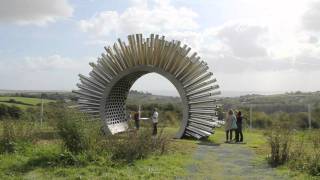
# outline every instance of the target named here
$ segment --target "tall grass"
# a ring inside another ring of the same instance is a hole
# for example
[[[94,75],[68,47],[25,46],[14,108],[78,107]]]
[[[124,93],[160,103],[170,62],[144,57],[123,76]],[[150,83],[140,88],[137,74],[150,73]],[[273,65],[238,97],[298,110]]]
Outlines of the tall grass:
[[[268,144],[269,144],[271,153],[268,157],[269,163],[274,167],[285,164],[289,159],[289,152],[292,142],[292,132],[290,128],[283,128],[283,126],[279,125],[272,127],[269,131],[266,132]]]
[[[313,131],[300,133],[289,129],[291,128],[283,126],[278,126],[273,128],[266,133],[268,139],[268,143],[270,148],[270,153],[268,156],[268,161],[271,166],[275,167],[286,164],[290,169],[305,172],[313,176],[320,176],[320,131]]]
[[[34,122],[28,121],[18,121],[10,119],[7,119],[2,121],[2,131],[0,139],[0,153],[13,153],[19,150],[23,150],[24,148],[24,144],[26,144],[30,143],[36,139],[35,135],[37,131],[37,129]]]

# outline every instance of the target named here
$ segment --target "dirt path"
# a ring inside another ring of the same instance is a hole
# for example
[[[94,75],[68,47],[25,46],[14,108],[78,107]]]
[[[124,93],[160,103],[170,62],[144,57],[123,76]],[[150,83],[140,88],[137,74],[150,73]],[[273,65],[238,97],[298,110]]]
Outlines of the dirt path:
[[[243,179],[247,180],[250,179],[254,180],[279,179],[286,179],[285,177],[281,177],[277,175],[275,171],[260,160],[260,161],[257,160],[255,152],[251,149],[241,144],[222,144],[218,145],[210,143],[199,143],[198,148],[193,156],[194,161],[186,167],[188,172],[188,176],[182,179],[236,179]]]

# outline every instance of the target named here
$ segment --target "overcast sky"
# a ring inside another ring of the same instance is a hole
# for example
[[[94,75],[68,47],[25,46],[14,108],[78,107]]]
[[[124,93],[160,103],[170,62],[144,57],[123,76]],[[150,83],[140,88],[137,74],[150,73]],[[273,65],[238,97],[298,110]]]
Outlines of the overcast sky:
[[[86,74],[91,70],[87,62],[94,61],[104,51],[103,47],[110,45],[119,37],[125,39],[128,34],[137,33],[142,33],[147,36],[151,33],[158,33],[165,36],[169,39],[177,39],[190,46],[192,50],[198,52],[202,59],[208,63],[212,72],[217,79],[222,91],[261,91],[268,92],[273,91],[280,92],[301,90],[306,91],[315,91],[320,89],[320,1],[298,0],[181,0],[174,1],[166,0],[153,0],[149,1],[139,0],[87,0],[0,0],[0,89],[49,90],[68,90],[75,89],[79,73]],[[165,91],[174,91],[169,82],[157,75],[150,75],[141,79],[134,85],[135,89],[153,92]]]

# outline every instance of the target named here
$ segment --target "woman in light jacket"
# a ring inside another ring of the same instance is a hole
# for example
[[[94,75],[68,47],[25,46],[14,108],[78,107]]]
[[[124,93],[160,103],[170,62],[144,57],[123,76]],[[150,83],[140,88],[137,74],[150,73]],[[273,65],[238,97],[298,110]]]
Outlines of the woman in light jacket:
[[[232,132],[236,130],[237,128],[237,123],[236,125],[237,120],[235,114],[234,116],[234,112],[230,109],[227,115],[225,124],[226,138],[226,143],[233,141],[232,140]]]

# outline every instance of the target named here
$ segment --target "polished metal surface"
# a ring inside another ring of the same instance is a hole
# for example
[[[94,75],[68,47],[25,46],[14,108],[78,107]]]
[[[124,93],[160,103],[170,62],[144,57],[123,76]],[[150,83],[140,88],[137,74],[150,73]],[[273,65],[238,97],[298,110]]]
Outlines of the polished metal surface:
[[[162,36],[151,34],[149,38],[145,38],[140,34],[128,35],[128,43],[124,42],[120,40],[111,47],[105,47],[106,52],[102,54],[96,63],[90,63],[92,70],[87,77],[83,75],[79,75],[81,83],[77,84],[79,90],[72,91],[79,97],[78,104],[79,109],[101,119],[104,123],[104,130],[108,133],[114,134],[120,132],[126,131],[128,127],[126,111],[125,106],[128,93],[134,82],[142,76],[149,73],[157,73],[168,79],[176,88],[180,95],[182,102],[183,114],[180,129],[175,137],[180,138],[187,136],[191,136],[199,139],[207,137],[213,133],[214,123],[212,123],[216,120],[217,96],[220,92],[216,91],[219,87],[216,82],[206,63],[200,60],[196,52],[189,56],[188,55],[191,49],[185,45],[181,46],[181,42],[176,40],[168,41]]]

